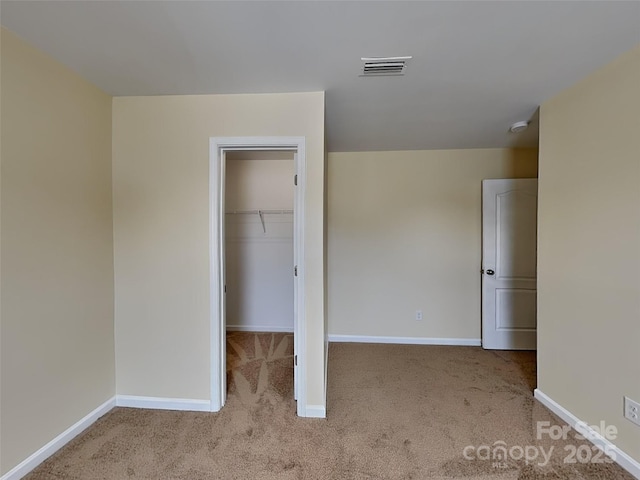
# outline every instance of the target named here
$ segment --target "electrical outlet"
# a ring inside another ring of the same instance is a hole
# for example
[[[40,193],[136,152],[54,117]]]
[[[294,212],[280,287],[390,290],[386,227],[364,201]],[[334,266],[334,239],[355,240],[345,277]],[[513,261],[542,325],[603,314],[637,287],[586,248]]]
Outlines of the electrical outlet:
[[[422,310],[416,310],[415,317],[416,321],[422,321],[423,319],[423,314]]]
[[[640,426],[640,403],[633,400],[625,396],[624,399],[624,414],[625,418],[636,424]]]

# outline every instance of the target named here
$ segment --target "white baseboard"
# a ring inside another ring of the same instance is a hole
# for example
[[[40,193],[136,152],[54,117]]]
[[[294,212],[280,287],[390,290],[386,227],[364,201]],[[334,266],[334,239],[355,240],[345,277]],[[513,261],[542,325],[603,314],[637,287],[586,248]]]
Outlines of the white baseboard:
[[[467,338],[442,338],[420,337],[401,337],[379,336],[342,335],[341,335],[328,334],[329,342],[363,343],[398,344],[433,345],[464,346],[481,346],[481,339]]]
[[[63,432],[9,471],[2,476],[0,480],[18,480],[22,478],[51,456],[85,430],[101,417],[110,411],[115,406],[116,402],[115,397],[104,403]]]
[[[233,331],[252,332],[261,333],[259,332],[273,333],[271,332],[278,333],[282,332],[285,333],[294,333],[293,327],[279,326],[258,325],[254,326],[236,325],[227,325],[226,328],[227,331]]]
[[[611,441],[605,438],[595,430],[588,426],[581,428],[583,432],[588,432],[588,438],[595,446],[604,451],[611,451],[615,452],[615,462],[634,476],[640,480],[640,463],[614,445]],[[534,397],[541,403],[573,428],[579,423],[584,426],[584,422],[582,421],[569,411],[538,389],[534,390]]]
[[[326,418],[326,407],[322,405],[307,405],[304,409],[298,408],[298,416],[308,418]]]
[[[211,404],[210,400],[184,399],[157,397],[134,396],[128,395],[116,395],[116,406],[123,407],[154,409],[171,410],[186,411],[203,411],[207,412],[211,411]]]

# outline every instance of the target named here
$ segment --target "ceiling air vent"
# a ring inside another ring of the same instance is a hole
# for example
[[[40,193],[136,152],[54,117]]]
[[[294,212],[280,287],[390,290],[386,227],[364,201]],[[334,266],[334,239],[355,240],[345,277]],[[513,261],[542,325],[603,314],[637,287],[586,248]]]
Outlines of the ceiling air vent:
[[[413,57],[409,56],[402,56],[400,57],[365,57],[361,58],[362,64],[362,68],[360,76],[397,76],[405,74],[407,62]]]

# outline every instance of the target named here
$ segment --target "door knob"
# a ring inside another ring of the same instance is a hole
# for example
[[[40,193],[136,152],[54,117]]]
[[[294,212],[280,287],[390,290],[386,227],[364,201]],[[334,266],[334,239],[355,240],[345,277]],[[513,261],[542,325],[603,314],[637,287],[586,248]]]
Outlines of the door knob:
[[[486,274],[492,276],[495,274],[494,270],[490,269],[488,269],[487,271],[486,269]]]

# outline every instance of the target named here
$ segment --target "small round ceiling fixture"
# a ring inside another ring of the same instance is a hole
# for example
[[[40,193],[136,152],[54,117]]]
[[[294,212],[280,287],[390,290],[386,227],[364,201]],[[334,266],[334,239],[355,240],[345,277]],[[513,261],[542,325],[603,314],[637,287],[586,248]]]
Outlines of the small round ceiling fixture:
[[[519,133],[527,129],[529,122],[525,121],[519,121],[517,122],[516,122],[510,126],[509,131],[512,133]]]

